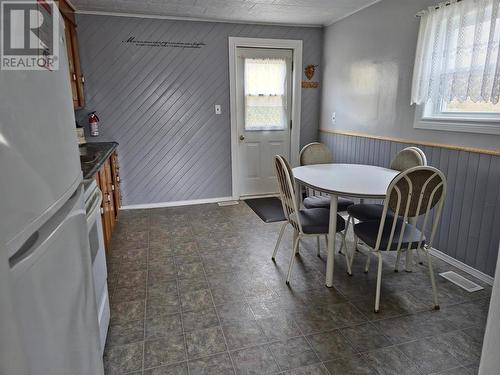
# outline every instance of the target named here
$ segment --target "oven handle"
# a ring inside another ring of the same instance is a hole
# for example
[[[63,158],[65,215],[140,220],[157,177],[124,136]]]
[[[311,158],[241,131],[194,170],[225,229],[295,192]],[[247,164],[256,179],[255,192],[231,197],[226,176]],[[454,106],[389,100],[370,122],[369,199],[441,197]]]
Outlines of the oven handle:
[[[95,222],[97,213],[98,214],[100,214],[100,208],[102,200],[102,193],[100,189],[97,189],[95,194],[96,198],[94,200],[93,204],[87,213],[87,225],[90,230],[92,224]]]

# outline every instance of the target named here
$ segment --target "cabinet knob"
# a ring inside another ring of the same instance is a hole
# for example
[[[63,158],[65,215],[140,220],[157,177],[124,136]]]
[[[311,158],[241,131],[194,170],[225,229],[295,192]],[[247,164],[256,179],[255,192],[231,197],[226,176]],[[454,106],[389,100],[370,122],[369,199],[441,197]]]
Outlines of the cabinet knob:
[[[100,210],[101,215],[105,214],[104,213],[104,208],[101,207]]]
[[[77,81],[77,77],[76,74],[72,74],[73,81]]]
[[[114,184],[112,185],[111,186],[112,191],[115,191],[115,185]]]
[[[85,78],[82,74],[81,79],[81,83],[84,84],[85,82]]]
[[[117,183],[118,182],[120,182],[120,176],[116,176]]]

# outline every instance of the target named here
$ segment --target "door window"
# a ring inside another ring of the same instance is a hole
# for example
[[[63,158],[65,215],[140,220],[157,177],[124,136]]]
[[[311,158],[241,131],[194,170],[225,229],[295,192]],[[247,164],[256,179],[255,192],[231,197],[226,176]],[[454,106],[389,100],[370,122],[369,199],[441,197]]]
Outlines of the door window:
[[[285,130],[287,119],[287,90],[286,86],[287,66],[285,59],[273,58],[244,58],[244,80],[245,118],[244,125],[246,131],[269,130]]]

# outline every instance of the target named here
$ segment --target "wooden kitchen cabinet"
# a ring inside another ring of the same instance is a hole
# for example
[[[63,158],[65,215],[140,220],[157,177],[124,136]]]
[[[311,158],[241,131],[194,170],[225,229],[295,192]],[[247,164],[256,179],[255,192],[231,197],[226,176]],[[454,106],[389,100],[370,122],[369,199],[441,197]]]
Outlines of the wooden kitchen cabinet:
[[[113,183],[113,192],[114,204],[115,208],[119,208],[122,204],[121,192],[120,187],[120,181],[119,168],[117,151],[113,151],[110,159],[111,163],[111,171]],[[115,218],[118,219],[118,214],[119,210],[115,209]]]
[[[109,158],[105,161],[100,169],[96,174],[96,181],[102,193],[103,197],[101,208],[101,214],[105,246],[106,250],[108,251],[112,235],[118,216],[119,209],[121,205],[120,182],[118,173],[119,171],[118,161],[116,151],[113,151]]]
[[[78,41],[76,29],[76,20],[74,10],[65,0],[62,0],[58,2],[59,9],[63,17],[65,26],[65,35],[69,70],[72,96],[74,109],[79,109],[83,108],[85,103],[84,94],[84,77],[81,70]]]

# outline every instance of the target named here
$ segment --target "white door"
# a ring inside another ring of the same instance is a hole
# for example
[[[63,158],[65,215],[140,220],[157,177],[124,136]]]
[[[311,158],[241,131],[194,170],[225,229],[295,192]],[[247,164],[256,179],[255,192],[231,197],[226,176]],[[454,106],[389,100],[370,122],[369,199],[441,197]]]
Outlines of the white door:
[[[289,159],[290,155],[290,148],[292,93],[292,68],[293,54],[292,50],[286,49],[251,48],[237,48],[236,85],[238,148],[240,196],[250,196],[272,194],[278,192],[273,163],[274,155],[279,154]]]

